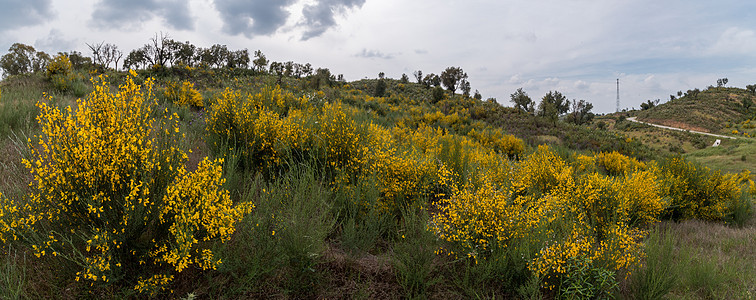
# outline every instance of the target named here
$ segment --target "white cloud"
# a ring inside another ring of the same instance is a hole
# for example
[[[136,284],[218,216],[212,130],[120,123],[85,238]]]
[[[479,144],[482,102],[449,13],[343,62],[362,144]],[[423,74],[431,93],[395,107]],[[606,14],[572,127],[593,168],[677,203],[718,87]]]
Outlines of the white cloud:
[[[722,32],[718,39],[709,50],[712,55],[745,55],[752,56],[756,55],[756,33],[752,30],[735,27],[731,27]]]

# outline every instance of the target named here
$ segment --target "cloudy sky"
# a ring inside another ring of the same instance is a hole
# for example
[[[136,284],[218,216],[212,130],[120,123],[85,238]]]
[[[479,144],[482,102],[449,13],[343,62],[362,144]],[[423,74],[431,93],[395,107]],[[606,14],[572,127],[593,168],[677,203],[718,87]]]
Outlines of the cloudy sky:
[[[647,99],[669,100],[669,94],[715,84],[718,78],[729,78],[728,85],[740,87],[756,83],[756,2],[740,0],[701,1],[695,0],[366,0],[0,0],[0,56],[14,43],[20,42],[50,53],[75,50],[88,54],[86,43],[112,42],[125,52],[143,46],[155,33],[162,32],[179,41],[188,41],[203,48],[222,43],[233,49],[262,50],[270,60],[309,63],[316,67],[326,67],[336,74],[344,74],[347,80],[375,78],[380,71],[392,78],[400,78],[403,72],[411,77],[415,70],[437,74],[450,65],[462,67],[468,74],[473,90],[479,90],[484,98],[495,97],[500,104],[509,105],[509,95],[521,86],[537,101],[549,90],[558,90],[571,99],[584,99],[593,103],[597,112],[615,111],[616,80],[620,79],[620,95],[623,108],[637,107]]]

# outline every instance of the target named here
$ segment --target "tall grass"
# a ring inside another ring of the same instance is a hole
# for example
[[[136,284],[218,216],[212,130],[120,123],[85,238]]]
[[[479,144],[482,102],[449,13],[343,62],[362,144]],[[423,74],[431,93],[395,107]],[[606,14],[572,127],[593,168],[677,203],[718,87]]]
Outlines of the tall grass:
[[[413,207],[407,208],[402,208],[402,224],[398,240],[393,247],[393,264],[397,280],[402,287],[405,293],[405,297],[409,299],[422,298],[427,298],[429,289],[434,285],[440,282],[440,278],[436,273],[437,266],[434,262],[436,249],[439,242],[434,233],[428,230],[428,217],[426,212]]]
[[[326,238],[331,232],[335,224],[330,212],[333,193],[326,187],[313,168],[307,165],[296,165],[287,173],[270,183],[265,183],[258,175],[244,196],[255,204],[255,210],[242,220],[237,234],[232,242],[222,250],[224,263],[221,267],[220,271],[236,278],[236,283],[231,288],[231,294],[243,295],[247,294],[260,295],[278,291],[284,295],[310,295],[318,283],[319,275],[317,268],[320,256],[326,248]],[[271,285],[259,285],[265,281]]]
[[[633,299],[660,299],[669,293],[678,280],[675,270],[676,258],[675,243],[673,233],[667,230],[656,228],[650,233],[645,242],[646,258],[642,266],[636,269],[629,280],[629,289]]]
[[[19,254],[16,249],[8,249],[6,256],[0,264],[0,299],[22,299],[24,298],[28,280],[26,272],[26,258],[25,253]]]

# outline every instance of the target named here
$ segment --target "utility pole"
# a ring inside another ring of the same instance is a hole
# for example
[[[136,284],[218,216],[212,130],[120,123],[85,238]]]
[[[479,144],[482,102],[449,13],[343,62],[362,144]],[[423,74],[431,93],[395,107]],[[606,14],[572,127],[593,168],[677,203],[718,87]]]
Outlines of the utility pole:
[[[617,89],[616,106],[616,112],[619,112],[620,110],[620,104],[619,87],[619,79],[617,79]]]

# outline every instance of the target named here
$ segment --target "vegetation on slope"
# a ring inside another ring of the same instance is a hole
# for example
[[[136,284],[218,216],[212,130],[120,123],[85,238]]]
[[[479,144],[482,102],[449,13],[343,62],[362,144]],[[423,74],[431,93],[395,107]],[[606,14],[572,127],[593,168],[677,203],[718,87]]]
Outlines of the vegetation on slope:
[[[567,124],[546,114],[540,117],[527,110],[506,108],[468,95],[469,89],[462,84],[463,96],[430,84],[383,78],[346,83],[324,71],[304,76],[244,69],[160,66],[130,73],[111,72],[96,78],[88,96],[74,102],[76,89],[58,89],[50,76],[26,75],[28,86],[13,85],[14,75],[0,86],[1,112],[22,121],[5,124],[1,176],[13,179],[0,184],[0,231],[6,253],[0,281],[4,297],[180,297],[191,295],[215,298],[442,298],[503,297],[592,298],[633,297],[646,294],[686,293],[688,281],[673,279],[672,285],[650,279],[658,256],[647,255],[643,241],[658,220],[703,220],[748,227],[755,185],[749,173],[723,174],[677,157],[661,158],[633,138],[582,125]],[[733,282],[734,291],[706,295],[737,295],[754,282]],[[25,110],[6,110],[6,103],[32,107]],[[57,90],[53,98],[41,97],[41,89]],[[37,117],[37,121],[14,116],[17,112]],[[70,76],[71,83],[84,81],[81,77]],[[83,74],[71,69],[58,74]],[[694,281],[689,287],[708,287]]]
[[[710,87],[702,92],[697,89],[681,93],[681,97],[636,113],[639,120],[647,122],[686,129],[695,130],[706,132],[742,136],[746,133],[751,136],[756,133],[753,126],[749,126],[750,122],[744,123],[756,116],[756,107],[754,103],[756,96],[753,92],[745,89],[730,87]]]

